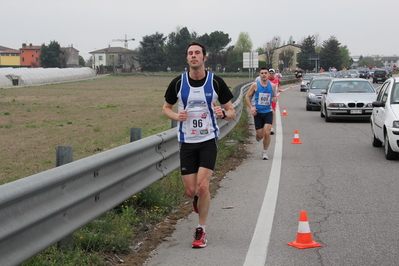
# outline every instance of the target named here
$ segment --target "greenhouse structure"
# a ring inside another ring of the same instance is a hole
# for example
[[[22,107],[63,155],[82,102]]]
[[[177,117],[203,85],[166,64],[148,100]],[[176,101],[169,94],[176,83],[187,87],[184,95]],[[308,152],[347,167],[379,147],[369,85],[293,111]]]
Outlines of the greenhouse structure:
[[[96,76],[96,71],[88,67],[81,68],[0,68],[0,88],[6,88],[16,86],[27,86],[43,84],[48,84],[78,80],[82,79],[89,78]]]

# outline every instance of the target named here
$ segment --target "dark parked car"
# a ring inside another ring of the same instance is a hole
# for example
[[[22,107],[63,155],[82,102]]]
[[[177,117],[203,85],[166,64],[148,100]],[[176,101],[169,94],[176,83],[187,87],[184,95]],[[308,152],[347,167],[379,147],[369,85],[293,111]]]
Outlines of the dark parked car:
[[[373,75],[373,83],[384,82],[389,78],[389,72],[387,70],[383,69],[379,68],[381,69],[375,69]]]
[[[389,77],[392,77],[393,69],[394,68],[388,67],[381,67],[381,69],[384,69],[388,71]]]
[[[370,77],[370,69],[368,68],[357,68],[357,69],[359,73],[359,77],[362,78],[369,79]]]
[[[320,106],[322,95],[321,90],[326,88],[333,78],[329,77],[322,77],[318,78],[314,78],[311,82],[309,86],[309,88],[306,95],[306,111],[310,111],[314,108],[320,109],[321,104]]]

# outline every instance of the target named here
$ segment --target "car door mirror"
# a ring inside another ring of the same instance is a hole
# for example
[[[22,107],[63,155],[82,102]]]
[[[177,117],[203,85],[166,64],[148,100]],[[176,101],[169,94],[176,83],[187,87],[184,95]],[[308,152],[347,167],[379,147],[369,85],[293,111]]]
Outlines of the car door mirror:
[[[374,101],[372,104],[373,107],[385,107],[385,102],[378,101]]]
[[[321,92],[321,94],[327,94],[327,91],[324,89],[322,89]]]

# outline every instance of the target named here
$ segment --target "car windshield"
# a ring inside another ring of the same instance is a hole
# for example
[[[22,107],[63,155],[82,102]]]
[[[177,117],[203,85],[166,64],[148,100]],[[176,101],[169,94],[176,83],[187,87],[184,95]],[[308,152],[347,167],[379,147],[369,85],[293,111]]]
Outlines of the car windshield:
[[[370,71],[366,68],[359,68],[357,69],[360,73],[361,70],[361,72],[365,72]]]
[[[357,74],[357,70],[349,70],[348,72],[353,74]]]
[[[330,74],[328,73],[319,73],[319,76],[328,77],[330,77]]]
[[[331,80],[314,80],[311,85],[311,89],[326,89],[328,85]]]
[[[399,104],[399,83],[395,83],[395,85],[392,91],[391,104]]]
[[[309,80],[313,78],[313,75],[309,74],[305,74],[303,78],[304,79]]]
[[[348,71],[341,71],[339,72],[343,75],[347,75],[348,73]]]
[[[373,87],[369,82],[365,81],[364,82],[360,81],[341,81],[337,82],[334,82],[331,87],[329,91],[331,93],[373,93],[375,92]]]

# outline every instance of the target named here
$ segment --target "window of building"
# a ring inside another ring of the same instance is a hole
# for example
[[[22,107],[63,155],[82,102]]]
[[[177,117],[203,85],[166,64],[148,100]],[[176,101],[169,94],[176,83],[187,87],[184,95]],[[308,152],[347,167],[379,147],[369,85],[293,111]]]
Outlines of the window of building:
[[[21,58],[22,62],[24,62],[24,57]]]
[[[99,60],[103,60],[103,56],[100,55],[99,58]]]

